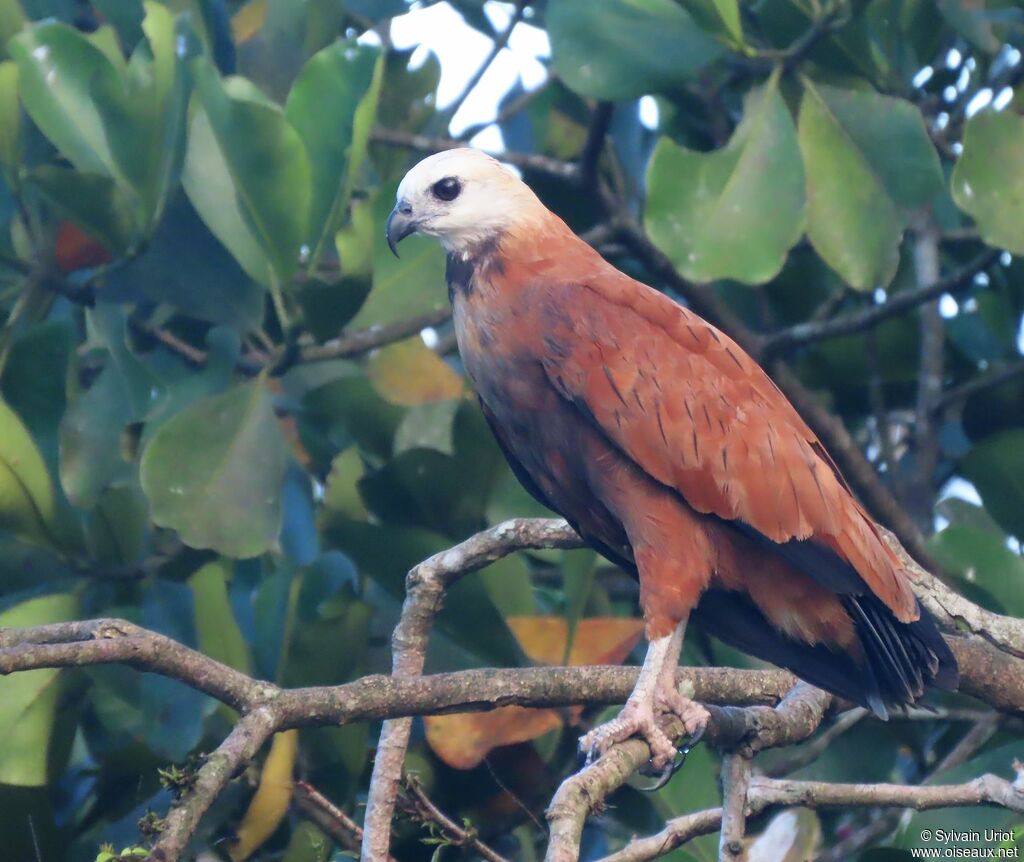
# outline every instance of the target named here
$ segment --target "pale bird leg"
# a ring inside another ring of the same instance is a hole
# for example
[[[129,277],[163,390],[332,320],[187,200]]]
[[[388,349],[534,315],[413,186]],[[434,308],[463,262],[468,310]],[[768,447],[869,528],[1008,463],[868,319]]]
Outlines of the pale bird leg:
[[[677,751],[672,741],[657,723],[660,714],[672,713],[678,716],[691,736],[700,736],[710,716],[706,709],[680,693],[674,679],[685,632],[685,623],[681,623],[671,635],[651,641],[636,685],[622,710],[616,718],[593,729],[580,739],[580,750],[586,753],[588,763],[596,755],[604,754],[611,746],[636,734],[641,735],[652,749],[651,766],[655,771],[663,770],[674,761]]]

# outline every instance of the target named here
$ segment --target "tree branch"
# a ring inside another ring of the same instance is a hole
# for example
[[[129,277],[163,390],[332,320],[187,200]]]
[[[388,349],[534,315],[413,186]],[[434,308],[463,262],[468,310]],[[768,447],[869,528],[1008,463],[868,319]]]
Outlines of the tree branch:
[[[1024,795],[1006,780],[990,773],[963,784],[926,786],[883,784],[836,784],[824,782],[782,780],[756,776],[751,778],[747,796],[747,816],[753,816],[773,805],[825,808],[864,806],[911,808],[918,811],[959,806],[996,805],[1015,811],[1024,811]],[[713,808],[670,820],[658,834],[631,841],[624,849],[603,858],[600,862],[645,862],[659,857],[701,835],[712,833],[721,828],[723,812],[721,808]]]
[[[347,850],[358,850],[363,834],[362,827],[309,782],[300,780],[296,782],[293,800],[297,808],[323,830],[341,847]],[[389,856],[387,862],[395,862],[394,858]]]
[[[276,720],[273,710],[267,707],[259,707],[241,718],[218,748],[210,755],[197,773],[192,789],[168,812],[164,827],[148,858],[154,862],[176,862],[199,824],[200,819],[233,776],[247,763],[252,760],[262,745],[274,733]]]
[[[720,829],[719,858],[722,862],[740,858],[743,850],[743,840],[745,833],[747,800],[751,779],[751,764],[750,759],[734,752],[726,755],[723,762],[721,772],[723,805]]]
[[[650,758],[650,749],[643,739],[630,739],[614,746],[597,761],[562,782],[547,811],[550,834],[545,862],[574,862],[578,859],[583,828],[588,814],[601,805],[606,797],[624,784],[628,777]],[[815,731],[832,700],[832,696],[805,683],[798,683],[775,708],[757,707],[742,709],[734,707],[710,708],[711,717],[704,735],[708,743],[737,752],[748,759],[757,751],[802,740]],[[676,716],[666,716],[663,727],[674,741],[684,735],[684,728]]]
[[[526,4],[523,0],[517,0],[514,12],[506,28],[499,33],[495,33],[491,50],[477,69],[466,82],[462,90],[445,110],[445,116],[449,122],[453,119],[466,100],[482,79],[496,58],[507,45],[514,29],[521,22]]]
[[[394,676],[367,676],[345,685],[288,690],[249,677],[175,641],[122,620],[105,619],[0,631],[0,674],[40,668],[120,663],[176,679],[238,710],[242,715],[234,730],[199,772],[199,781],[172,812],[159,844],[161,862],[174,862],[202,815],[239,766],[249,760],[272,733],[293,727],[335,725],[385,718],[391,730],[391,747],[381,747],[374,766],[375,776],[400,775],[409,733],[407,716],[481,710],[512,704],[541,707],[593,706],[624,702],[637,680],[637,667],[552,667],[465,671],[420,677],[429,633],[445,589],[464,575],[519,549],[544,547],[575,548],[583,543],[563,520],[517,519],[486,530],[414,567],[408,575],[406,604],[395,637]],[[708,742],[749,757],[763,748],[792,744],[813,734],[833,698],[804,684],[792,688],[795,677],[783,671],[748,671],[714,668],[680,669],[676,677],[697,700],[709,704]],[[969,626],[979,634],[949,640],[962,669],[963,690],[1005,711],[1024,716],[1024,661],[993,645],[1024,643],[1024,622],[978,609],[920,570],[915,587],[943,622]],[[650,756],[644,741],[629,740],[562,785],[551,806],[552,834],[569,835],[568,847],[577,840],[588,812]],[[370,795],[379,812],[375,820],[367,814],[366,834],[376,841],[371,850],[387,844],[395,798],[388,783],[375,781]],[[368,858],[385,860],[387,850]]]
[[[371,134],[371,138],[374,142],[430,154],[445,150],[466,146],[465,142],[453,138],[422,135],[377,127]],[[558,179],[575,181],[578,174],[577,164],[556,159],[539,154],[503,151],[493,155],[500,160],[518,167],[543,173]]]
[[[422,673],[430,630],[441,603],[444,591],[461,577],[517,549],[545,547],[579,547],[579,538],[566,522],[523,519],[508,522],[476,535],[451,549],[441,552],[413,568],[406,578],[406,594],[400,618],[392,636],[393,678],[417,677]],[[362,862],[374,862],[388,855],[393,814],[411,729],[411,718],[386,721],[381,732],[374,764],[367,803],[361,857]]]
[[[1002,365],[991,368],[985,372],[957,386],[952,387],[944,391],[934,405],[935,412],[939,413],[977,393],[1000,385],[1016,376],[1024,373],[1024,357],[1020,357]]]
[[[975,276],[997,261],[1002,252],[998,249],[986,249],[961,269],[941,279],[927,283],[914,289],[902,291],[893,295],[885,302],[860,312],[848,314],[823,321],[795,325],[772,334],[765,339],[761,348],[761,355],[766,358],[774,357],[798,347],[833,338],[860,333],[881,323],[947,293],[955,294],[971,285]]]

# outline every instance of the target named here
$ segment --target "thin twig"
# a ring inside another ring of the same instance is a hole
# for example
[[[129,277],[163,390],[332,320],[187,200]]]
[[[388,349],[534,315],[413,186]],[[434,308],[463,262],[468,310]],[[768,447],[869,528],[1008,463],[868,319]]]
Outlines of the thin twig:
[[[771,806],[796,806],[808,808],[845,808],[853,806],[872,806],[910,808],[920,811],[947,807],[989,805],[1001,806],[1014,811],[1024,811],[1024,795],[1006,780],[990,773],[965,783],[953,785],[921,786],[889,784],[847,784],[752,777],[747,795],[748,806],[747,815],[753,816]],[[714,808],[670,820],[658,834],[632,840],[624,849],[603,858],[598,862],[646,862],[664,855],[698,836],[711,833],[719,829],[722,821],[722,808]],[[837,859],[850,859],[850,855],[840,855]]]
[[[301,780],[296,782],[293,800],[298,810],[314,822],[340,846],[347,850],[358,850],[363,834],[362,827],[309,782]],[[393,857],[388,856],[388,862],[396,862]]]
[[[241,718],[217,749],[208,756],[196,775],[195,781],[190,790],[169,812],[164,822],[164,827],[148,858],[154,862],[176,862],[197,827],[202,816],[234,775],[247,763],[253,759],[262,745],[275,731],[275,717],[273,711],[266,707],[260,707]]]
[[[437,806],[427,795],[417,779],[407,774],[404,778],[404,787],[403,806],[409,815],[421,823],[429,824],[439,832],[447,842],[461,848],[468,849],[489,862],[507,862],[509,861],[480,839],[475,829],[469,826],[458,824],[442,811]]]
[[[978,375],[963,383],[945,390],[934,405],[935,412],[940,413],[952,406],[964,401],[971,396],[987,389],[996,387],[1017,376],[1024,373],[1024,356],[1003,364],[990,368],[985,373]]]
[[[423,135],[387,129],[378,127],[371,133],[371,139],[375,142],[387,145],[401,147],[415,151],[430,154],[450,149],[466,146],[465,142],[454,138]],[[575,181],[578,175],[578,169],[575,163],[560,160],[538,154],[509,151],[502,151],[494,154],[500,160],[517,167],[531,170],[546,174],[557,179]]]
[[[911,512],[924,532],[931,532],[934,497],[934,475],[940,452],[937,424],[934,415],[934,406],[941,397],[944,371],[945,327],[936,299],[922,304],[918,311],[921,336],[918,384],[913,431],[915,462],[915,474],[909,501]],[[938,283],[940,270],[939,255],[939,237],[934,224],[927,222],[914,232],[914,256],[916,281],[921,288]]]
[[[954,294],[970,286],[975,276],[996,262],[1002,253],[999,249],[986,249],[959,270],[943,278],[913,289],[898,292],[881,304],[862,311],[818,322],[798,324],[779,331],[766,338],[760,350],[763,357],[773,357],[798,347],[833,338],[860,333],[885,321],[947,293]]]
[[[587,136],[584,143],[579,160],[579,180],[583,186],[592,186],[596,181],[598,168],[605,141],[614,115],[614,103],[601,101],[597,105],[587,131]]]
[[[400,618],[392,637],[393,662],[392,677],[418,677],[423,671],[429,634],[446,588],[464,575],[508,553],[508,547],[576,547],[579,542],[578,536],[564,521],[524,522],[509,522],[479,534],[451,549],[435,556],[413,568],[406,579],[406,594]],[[389,851],[392,819],[411,728],[411,719],[404,718],[386,722],[382,728],[374,764],[364,823],[364,836],[361,853],[362,862],[375,862],[385,857]]]
[[[545,91],[556,78],[554,74],[549,72],[548,76],[545,81],[533,89],[524,92],[501,108],[493,120],[481,121],[466,128],[456,136],[459,142],[468,142],[482,131],[492,125],[501,125],[522,111],[535,99]]]
[[[812,763],[826,751],[835,740],[870,714],[867,709],[860,707],[842,712],[829,727],[806,744],[775,760],[770,767],[762,770],[763,775],[777,778],[786,776]],[[936,717],[930,714],[933,720]]]
[[[444,112],[446,119],[450,122],[456,115],[466,100],[480,82],[494,61],[507,46],[512,33],[516,26],[521,22],[526,4],[523,0],[517,0],[513,14],[506,28],[499,33],[495,34],[491,50],[477,69],[466,82],[462,90]]]

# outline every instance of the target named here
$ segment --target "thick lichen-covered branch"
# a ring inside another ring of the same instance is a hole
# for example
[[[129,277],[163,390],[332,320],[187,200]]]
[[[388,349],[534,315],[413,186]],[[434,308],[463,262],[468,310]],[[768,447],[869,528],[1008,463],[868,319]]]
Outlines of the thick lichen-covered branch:
[[[241,714],[235,729],[205,761],[194,785],[171,811],[153,855],[163,862],[175,862],[213,800],[274,732],[293,727],[335,725],[383,719],[392,727],[409,724],[409,716],[490,709],[507,705],[546,707],[623,703],[636,682],[637,667],[546,667],[467,671],[421,676],[430,630],[446,589],[463,576],[521,548],[579,548],[581,541],[563,520],[518,519],[488,529],[414,567],[409,574],[406,606],[395,636],[395,675],[368,676],[343,685],[288,690],[250,677],[173,640],[123,620],[102,619],[0,631],[0,675],[35,669],[117,663],[173,678],[236,709]],[[748,759],[763,748],[790,745],[814,734],[834,699],[780,670],[680,669],[676,679],[712,712],[706,742]],[[916,588],[948,629],[969,629],[969,634],[949,640],[962,669],[962,689],[1004,712],[1024,716],[1024,661],[1015,654],[1024,639],[1024,622],[981,610],[921,571]],[[562,785],[551,804],[552,858],[569,859],[589,812],[649,757],[644,742],[630,739]],[[408,736],[392,733],[393,746],[379,751],[372,792],[380,816],[363,824],[376,841],[365,858],[384,860]],[[987,780],[962,791],[962,796],[993,804],[1018,804],[1002,783]],[[717,828],[721,815],[704,812],[669,827],[679,836]],[[747,803],[752,806],[769,791],[779,795],[780,785],[762,785],[757,779],[750,783]],[[844,797],[816,788],[814,798],[824,805]],[[377,779],[394,774],[394,784]]]

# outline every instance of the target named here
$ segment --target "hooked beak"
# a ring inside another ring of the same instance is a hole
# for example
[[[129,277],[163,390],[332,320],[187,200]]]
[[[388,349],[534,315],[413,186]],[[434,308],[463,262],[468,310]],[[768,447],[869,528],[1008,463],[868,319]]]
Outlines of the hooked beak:
[[[399,257],[397,246],[400,241],[416,231],[418,226],[412,212],[412,207],[404,201],[399,201],[388,217],[386,224],[386,237],[388,245],[395,257]]]

